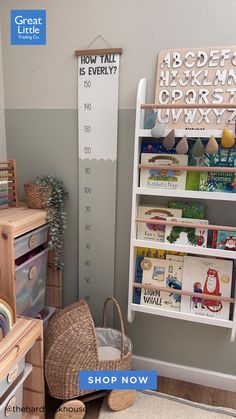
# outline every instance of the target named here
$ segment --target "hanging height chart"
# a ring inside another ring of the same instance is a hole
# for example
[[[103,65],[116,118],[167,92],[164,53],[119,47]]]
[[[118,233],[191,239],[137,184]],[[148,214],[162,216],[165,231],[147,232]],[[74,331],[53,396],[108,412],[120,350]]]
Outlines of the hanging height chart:
[[[79,161],[79,297],[85,299],[89,305],[94,319],[97,323],[101,322],[101,312],[105,299],[114,294],[115,233],[116,189],[117,132],[118,110],[118,87],[119,65],[121,49],[97,49],[93,50],[81,50],[74,52],[78,59],[78,139]]]

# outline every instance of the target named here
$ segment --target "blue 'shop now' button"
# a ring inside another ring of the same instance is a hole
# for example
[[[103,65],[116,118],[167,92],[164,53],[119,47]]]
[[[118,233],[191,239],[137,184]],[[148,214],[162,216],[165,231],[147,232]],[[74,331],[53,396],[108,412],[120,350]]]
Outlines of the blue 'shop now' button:
[[[157,388],[157,370],[136,370],[132,371],[122,370],[117,371],[113,370],[102,371],[100,370],[87,370],[85,371],[79,371],[78,382],[80,390],[114,390],[112,389],[121,390],[145,390],[143,389],[156,390]]]

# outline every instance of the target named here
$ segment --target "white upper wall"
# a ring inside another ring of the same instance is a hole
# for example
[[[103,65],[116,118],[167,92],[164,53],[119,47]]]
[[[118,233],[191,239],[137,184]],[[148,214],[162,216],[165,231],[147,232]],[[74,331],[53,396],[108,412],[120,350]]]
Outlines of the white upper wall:
[[[159,50],[166,48],[177,48],[236,45],[236,27],[235,23],[236,7],[236,0],[123,0],[92,1],[72,0],[0,0],[0,12],[2,19],[5,102],[6,108],[77,108],[77,65],[74,53],[75,49],[84,49],[100,33],[112,47],[122,47],[124,51],[121,59],[119,107],[123,109],[135,108],[136,91],[139,79],[143,77],[148,78],[148,100],[153,102],[155,89],[156,59]],[[47,46],[10,46],[10,10],[15,8],[38,9],[47,8]]]
[[[2,64],[2,58],[1,43],[1,39],[0,42],[0,161],[5,161],[7,157],[6,156],[6,145],[5,128],[5,124],[4,105],[4,100],[3,83]]]

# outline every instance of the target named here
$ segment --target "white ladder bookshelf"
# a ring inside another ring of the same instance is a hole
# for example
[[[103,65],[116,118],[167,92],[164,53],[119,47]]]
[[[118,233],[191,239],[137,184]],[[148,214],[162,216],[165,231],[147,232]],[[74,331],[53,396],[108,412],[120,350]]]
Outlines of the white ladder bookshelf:
[[[139,163],[142,138],[151,137],[151,131],[144,128],[145,109],[141,106],[146,103],[146,93],[147,83],[146,79],[141,79],[139,83],[137,95],[136,110],[135,138],[134,151],[133,184],[131,226],[130,249],[129,282],[128,305],[128,321],[133,322],[136,312],[158,315],[171,318],[218,326],[230,329],[231,333],[230,340],[234,342],[236,334],[236,318],[235,287],[233,292],[234,298],[230,298],[230,302],[234,303],[233,315],[232,320],[228,320],[175,311],[166,309],[133,303],[133,297],[136,266],[136,248],[141,247],[188,253],[199,255],[219,257],[225,259],[236,259],[236,252],[209,248],[205,248],[164,243],[148,240],[141,240],[137,239],[137,214],[141,196],[171,197],[188,198],[192,199],[236,202],[236,194],[232,193],[218,192],[209,192],[185,190],[173,190],[139,187]],[[187,133],[188,138],[204,137],[208,138],[212,135],[219,138],[223,132],[219,130],[203,131],[188,130]],[[183,137],[187,131],[178,129],[175,132],[176,137]],[[170,130],[166,130],[165,135],[167,135]]]

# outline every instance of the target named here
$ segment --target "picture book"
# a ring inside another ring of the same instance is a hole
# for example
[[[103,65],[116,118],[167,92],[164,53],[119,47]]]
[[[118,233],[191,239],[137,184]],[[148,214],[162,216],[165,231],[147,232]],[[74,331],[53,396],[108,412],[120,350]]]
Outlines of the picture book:
[[[142,279],[143,271],[141,265],[142,262],[144,258],[143,256],[138,256],[137,254],[136,258],[135,273],[135,277],[134,282],[138,283],[142,283]],[[141,288],[134,288],[133,293],[133,303],[139,304],[140,303],[141,293]]]
[[[167,292],[157,290],[141,289],[141,297],[140,304],[145,305],[176,311],[180,311],[181,299],[181,295],[174,292],[182,289],[183,263],[175,261],[150,258],[145,258],[142,262],[141,266],[143,270],[142,283],[145,284],[163,287],[168,287],[172,289],[168,292]]]
[[[219,296],[230,297],[231,293],[232,276],[233,262],[229,260],[225,260],[213,258],[203,258],[199,257],[185,256],[184,259],[183,278],[182,285],[184,291],[191,291],[199,294],[199,297],[182,296],[181,303],[181,311],[183,312],[224,319],[229,319],[230,303],[224,302],[220,300],[206,299],[201,298],[201,294],[206,294],[210,296]]]
[[[169,217],[182,217],[182,210],[162,207],[148,206],[139,206],[138,211],[138,218],[158,220],[165,220]],[[142,223],[138,223],[137,232],[137,238],[145,240],[153,240],[161,242],[164,242],[165,238],[165,225],[160,224]]]
[[[141,169],[140,174],[140,187],[152,187],[161,189],[184,190],[186,182],[186,170],[172,170],[171,167],[173,165],[188,165],[188,157],[184,155],[154,154],[152,153],[141,153],[141,164],[149,163],[166,166],[171,166],[167,169]]]
[[[152,249],[143,247],[139,247],[138,246],[136,255],[139,256],[153,258],[160,258],[165,259],[166,251],[161,249]]]
[[[236,182],[235,173],[223,172],[201,172],[200,175],[199,185],[199,189],[203,191],[216,192],[236,192]],[[203,166],[224,167],[236,167],[236,149],[219,149],[219,153],[210,155],[206,154],[199,160],[199,165]]]
[[[205,208],[203,204],[199,202],[195,202],[175,201],[170,201],[172,202],[168,202],[168,207],[174,209],[181,209],[182,211],[182,217],[185,218],[204,219],[205,215]]]
[[[153,249],[141,247],[138,247],[137,250],[136,256],[135,273],[135,277],[134,281],[137,283],[142,283],[143,270],[141,266],[141,264],[144,258],[151,258],[168,259],[180,262],[184,263],[183,262],[185,253],[179,252],[168,252],[164,250],[160,249]],[[133,303],[139,304],[140,303],[141,293],[141,288],[134,288],[133,297]]]
[[[156,153],[161,154],[159,153],[166,154],[176,154],[176,149],[175,145],[171,150],[168,150],[163,146],[162,141],[159,141],[159,142],[155,140],[153,141],[147,140],[143,140],[141,146],[141,153]]]
[[[165,259],[169,257],[170,256],[182,256],[186,255],[186,253],[180,252],[168,251],[161,249],[153,249],[142,247],[138,247],[137,250],[136,256],[140,256],[150,258],[156,258]]]
[[[227,250],[236,251],[236,232],[231,231],[215,230],[214,232],[213,230],[212,247],[218,249]]]
[[[193,190],[198,191],[199,189],[200,176],[200,172],[196,171],[189,171],[187,172],[186,185],[186,190]]]
[[[207,243],[208,229],[204,229],[204,225],[208,224],[208,220],[204,220],[185,218],[179,218],[167,217],[166,220],[168,221],[189,223],[190,227],[172,226],[166,225],[165,234],[165,242],[170,243],[189,246],[195,246],[206,247]],[[202,224],[202,228],[197,228],[191,227],[191,223],[197,223]]]

